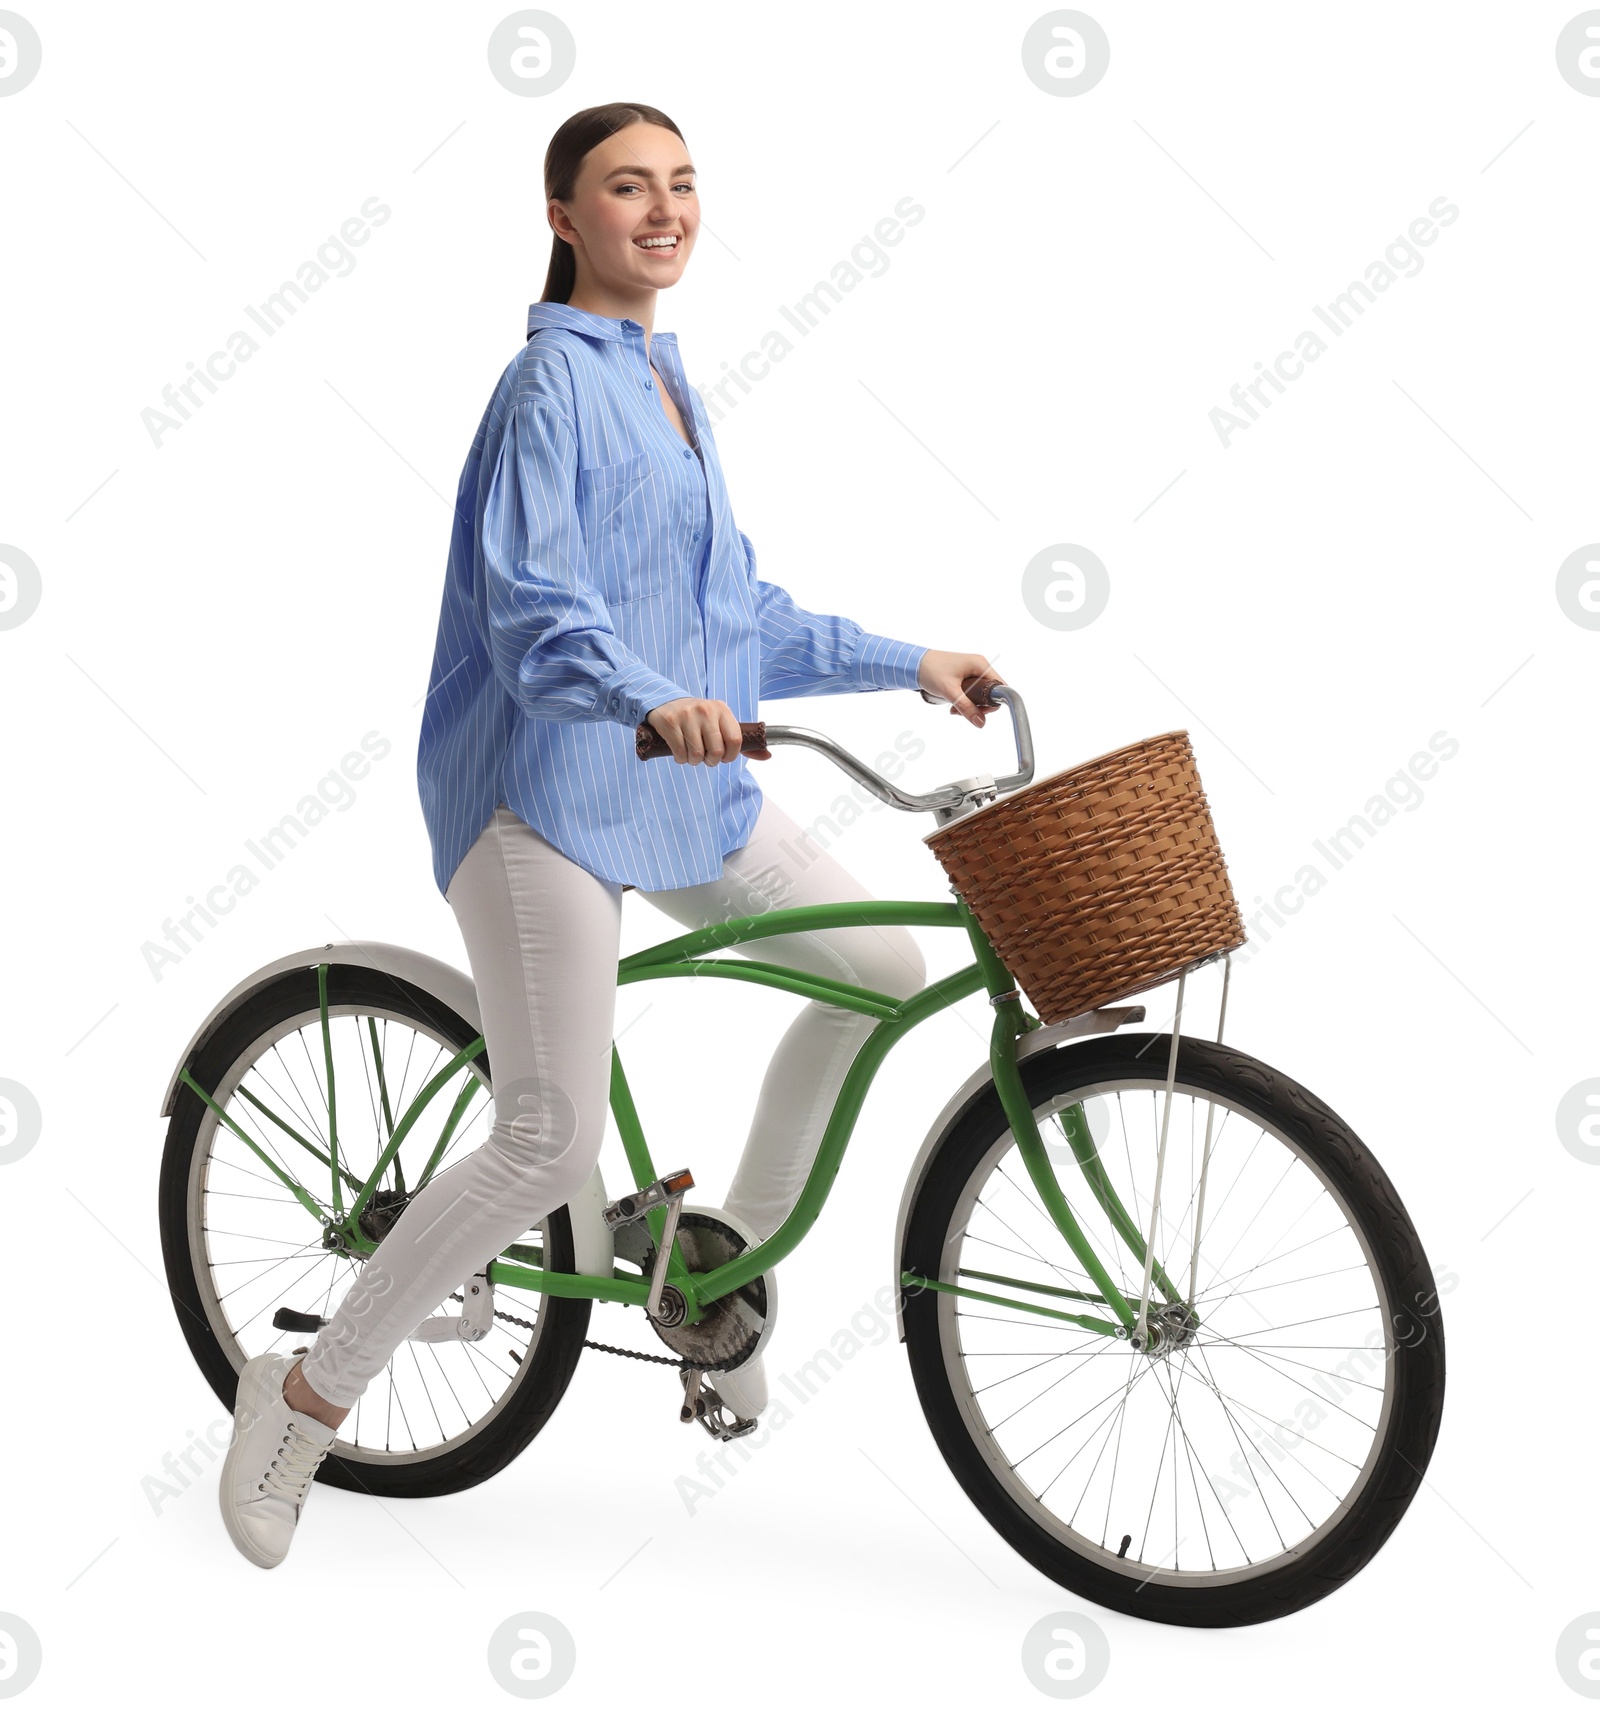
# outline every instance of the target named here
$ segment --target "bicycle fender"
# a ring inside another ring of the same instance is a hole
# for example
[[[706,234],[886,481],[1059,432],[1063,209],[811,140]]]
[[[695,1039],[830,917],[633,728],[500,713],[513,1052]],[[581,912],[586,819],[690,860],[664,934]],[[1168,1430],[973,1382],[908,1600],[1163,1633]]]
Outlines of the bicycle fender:
[[[281,957],[246,976],[214,1006],[185,1046],[167,1084],[160,1115],[169,1117],[179,1084],[179,1075],[234,1009],[254,993],[286,972],[329,964],[349,964],[394,975],[432,995],[481,1032],[481,1013],[473,981],[468,974],[434,957],[411,948],[377,941],[330,942]],[[613,1240],[600,1213],[607,1200],[598,1163],[587,1184],[569,1203],[576,1269],[578,1274],[611,1277],[614,1264]]]

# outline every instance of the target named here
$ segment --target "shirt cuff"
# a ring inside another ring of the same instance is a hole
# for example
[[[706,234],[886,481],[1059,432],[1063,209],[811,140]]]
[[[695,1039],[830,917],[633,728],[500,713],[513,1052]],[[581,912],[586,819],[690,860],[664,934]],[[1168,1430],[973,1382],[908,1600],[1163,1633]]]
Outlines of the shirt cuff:
[[[919,689],[918,669],[926,648],[864,631],[858,645],[852,668],[854,676],[863,687],[887,689]]]
[[[621,668],[604,685],[594,710],[595,718],[615,721],[632,729],[643,722],[647,713],[665,702],[686,697],[691,693],[655,672],[641,661]]]

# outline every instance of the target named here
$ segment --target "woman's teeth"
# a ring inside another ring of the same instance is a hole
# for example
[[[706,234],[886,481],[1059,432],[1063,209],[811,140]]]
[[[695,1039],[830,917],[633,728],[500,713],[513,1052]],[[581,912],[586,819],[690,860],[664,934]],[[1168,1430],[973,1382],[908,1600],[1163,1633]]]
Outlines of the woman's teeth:
[[[666,236],[662,237],[649,237],[632,240],[637,247],[655,250],[673,251],[677,247],[679,239],[675,236]]]

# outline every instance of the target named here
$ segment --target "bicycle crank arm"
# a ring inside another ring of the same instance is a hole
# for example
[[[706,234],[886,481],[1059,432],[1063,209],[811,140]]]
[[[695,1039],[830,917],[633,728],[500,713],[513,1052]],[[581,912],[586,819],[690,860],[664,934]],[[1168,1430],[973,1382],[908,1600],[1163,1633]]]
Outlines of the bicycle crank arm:
[[[682,1207],[682,1192],[670,1196],[667,1203],[667,1211],[653,1266],[650,1286],[645,1305],[646,1315],[653,1320],[660,1318],[670,1259]],[[676,1300],[667,1316],[671,1324],[681,1322],[683,1311],[681,1300]]]
[[[667,1291],[668,1270],[684,1195],[695,1185],[692,1175],[686,1168],[668,1174],[604,1207],[602,1214],[605,1223],[612,1231],[642,1218],[652,1210],[665,1206],[666,1214],[656,1251],[645,1308],[647,1316],[654,1320],[662,1320],[663,1293],[668,1295],[670,1306],[663,1322],[670,1324],[681,1323],[685,1310],[681,1294],[675,1289]]]

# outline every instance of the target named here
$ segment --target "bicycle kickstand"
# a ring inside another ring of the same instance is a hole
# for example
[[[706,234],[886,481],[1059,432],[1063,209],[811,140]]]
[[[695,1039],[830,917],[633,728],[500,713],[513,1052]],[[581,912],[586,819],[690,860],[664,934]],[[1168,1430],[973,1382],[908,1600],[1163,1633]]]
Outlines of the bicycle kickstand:
[[[489,1280],[486,1267],[468,1277],[462,1288],[463,1309],[460,1315],[433,1316],[422,1321],[408,1337],[409,1341],[435,1342],[460,1340],[470,1342],[481,1340],[493,1326],[493,1285]]]

